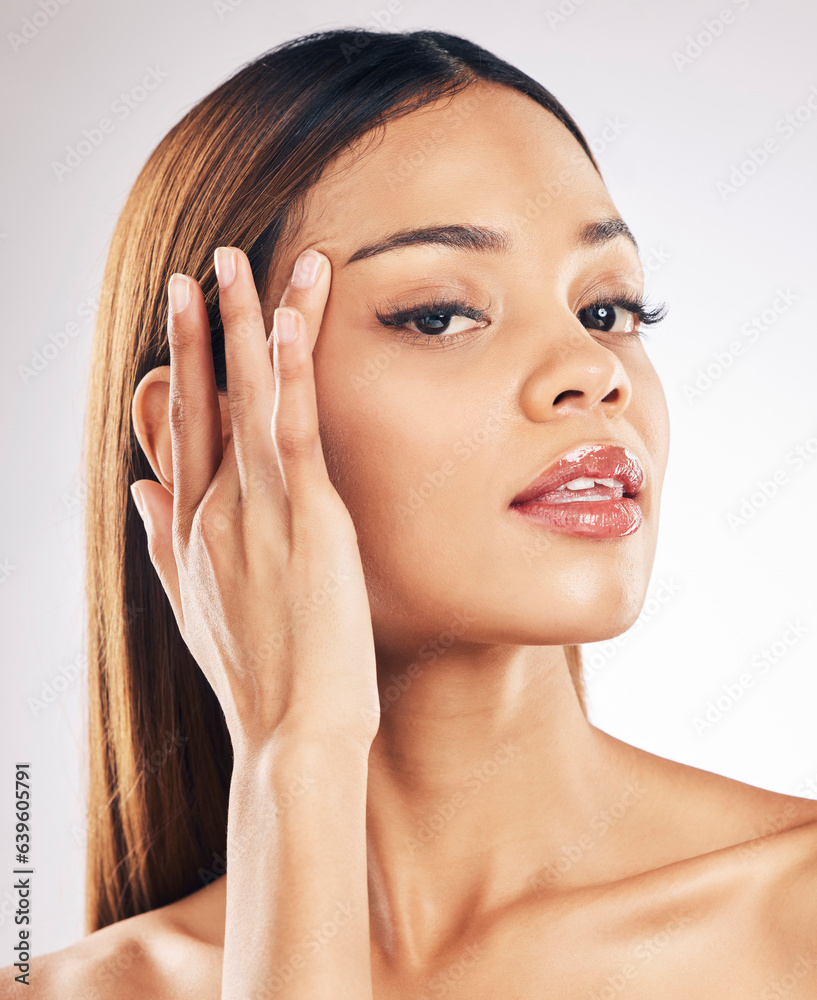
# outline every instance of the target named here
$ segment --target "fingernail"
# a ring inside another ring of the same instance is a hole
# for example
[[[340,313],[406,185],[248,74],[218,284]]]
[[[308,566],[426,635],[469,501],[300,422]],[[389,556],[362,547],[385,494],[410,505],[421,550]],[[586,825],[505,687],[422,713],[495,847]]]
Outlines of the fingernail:
[[[191,285],[187,278],[181,274],[175,273],[170,277],[168,288],[169,305],[172,312],[179,313],[185,309],[189,303],[191,296]]]
[[[291,343],[297,338],[297,326],[294,314],[290,310],[283,308],[277,308],[274,312],[274,320],[273,327],[275,338],[278,343],[287,344]]]
[[[131,484],[130,489],[137,510],[142,518],[144,519],[144,502],[142,494],[139,488],[136,484]]]
[[[215,267],[218,281],[220,288],[226,288],[235,280],[236,270],[235,254],[230,248],[220,247],[215,250]]]
[[[315,282],[321,262],[321,255],[313,250],[309,249],[302,252],[297,259],[294,268],[291,282],[295,287],[306,288],[312,286]]]

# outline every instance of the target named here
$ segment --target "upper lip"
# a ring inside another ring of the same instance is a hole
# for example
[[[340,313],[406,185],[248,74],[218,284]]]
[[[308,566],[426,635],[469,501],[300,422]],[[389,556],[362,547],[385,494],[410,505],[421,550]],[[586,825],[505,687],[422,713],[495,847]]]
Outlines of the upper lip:
[[[625,496],[633,497],[638,494],[644,479],[643,469],[636,455],[624,445],[611,442],[597,442],[576,444],[561,455],[511,501],[511,505],[526,504],[578,477],[597,478],[616,478],[622,482]]]

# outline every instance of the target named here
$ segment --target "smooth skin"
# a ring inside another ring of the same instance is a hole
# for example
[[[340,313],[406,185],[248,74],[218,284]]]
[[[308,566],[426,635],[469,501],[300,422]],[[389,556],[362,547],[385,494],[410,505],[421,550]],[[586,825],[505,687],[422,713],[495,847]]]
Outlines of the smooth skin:
[[[171,365],[146,374],[133,398],[133,424],[159,482],[142,481],[149,549],[189,646],[221,701],[236,750],[228,823],[229,874],[174,904],[120,922],[33,964],[31,996],[185,997],[384,998],[651,998],[817,997],[817,802],[768,791],[650,754],[598,730],[581,713],[561,646],[617,636],[638,618],[650,579],[670,433],[663,391],[640,339],[584,328],[578,315],[598,288],[644,289],[638,253],[622,235],[595,247],[576,242],[581,225],[619,215],[602,181],[568,130],[534,102],[502,86],[482,84],[389,124],[380,140],[344,152],[310,192],[303,228],[275,262],[272,300],[294,319],[299,336],[289,345],[266,341],[273,311],[259,303],[245,255],[235,248],[235,278],[220,289],[228,368],[227,396],[215,394],[203,298],[195,281],[188,308],[169,315]],[[586,441],[616,441],[634,450],[644,467],[643,524],[632,536],[602,540],[555,534],[509,511],[510,500],[567,448]],[[434,295],[460,295],[490,316],[486,324],[458,317],[451,326],[466,335],[445,347],[406,340],[373,312],[426,301]],[[513,238],[509,249],[487,252],[426,244],[347,261],[352,253],[394,231],[455,222],[504,228]],[[309,248],[321,254],[315,285],[297,287],[289,281],[297,257]],[[679,670],[670,654],[656,669]]]

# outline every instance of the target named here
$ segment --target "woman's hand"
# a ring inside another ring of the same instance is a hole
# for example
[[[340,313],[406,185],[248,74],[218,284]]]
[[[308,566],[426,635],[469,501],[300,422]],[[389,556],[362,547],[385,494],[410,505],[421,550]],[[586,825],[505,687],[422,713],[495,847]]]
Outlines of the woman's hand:
[[[149,552],[189,649],[212,686],[225,713],[234,751],[227,821],[227,861],[222,998],[232,1000],[275,993],[284,1000],[372,1000],[366,848],[367,755],[379,720],[373,634],[368,598],[352,519],[329,479],[320,443],[312,355],[330,286],[330,263],[322,254],[315,282],[306,281],[298,266],[275,314],[274,336],[267,341],[261,308],[246,255],[230,247],[216,251],[227,368],[227,404],[232,432],[224,447],[205,303],[199,285],[184,276],[171,279],[169,330],[171,361],[169,413],[172,449],[172,495],[159,483],[141,480]],[[304,946],[339,913],[336,935],[315,950]]]
[[[211,351],[209,322],[200,285],[187,276],[171,277],[168,331],[171,357],[169,418],[172,444],[173,493],[151,479],[133,483],[141,496],[149,553],[170,602],[184,640],[220,700],[235,749],[263,747],[279,728],[319,739],[341,735],[370,746],[379,718],[372,623],[356,534],[349,512],[329,479],[320,441],[312,356],[330,286],[330,261],[311,249],[301,255],[275,315],[273,332],[267,340],[261,308],[247,256],[237,248],[218,248],[216,261],[227,368],[227,400],[232,432],[225,448]],[[319,268],[311,284],[308,280],[310,259]],[[296,336],[285,343],[287,330]]]

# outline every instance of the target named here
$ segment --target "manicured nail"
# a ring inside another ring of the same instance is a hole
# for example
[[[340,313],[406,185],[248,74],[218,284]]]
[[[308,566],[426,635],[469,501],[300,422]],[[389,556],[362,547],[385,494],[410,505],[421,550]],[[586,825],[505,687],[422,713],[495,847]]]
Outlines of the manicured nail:
[[[297,336],[297,324],[294,314],[289,310],[285,308],[276,308],[274,312],[274,320],[273,327],[276,341],[280,344],[288,344],[293,342]]]
[[[173,313],[180,313],[186,308],[190,301],[191,295],[191,285],[188,279],[182,274],[174,273],[169,280],[168,289],[169,306]]]
[[[321,255],[313,250],[309,249],[302,252],[297,259],[294,268],[291,282],[295,287],[304,288],[310,287],[315,283],[321,262]]]
[[[232,283],[236,275],[236,267],[235,254],[230,248],[220,247],[215,250],[215,267],[218,281],[220,288],[226,288]]]
[[[139,488],[136,484],[131,484],[130,490],[133,497],[136,508],[142,518],[144,519],[144,502],[142,494]]]

